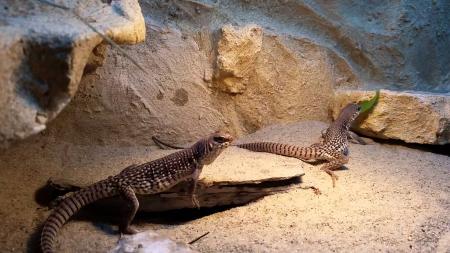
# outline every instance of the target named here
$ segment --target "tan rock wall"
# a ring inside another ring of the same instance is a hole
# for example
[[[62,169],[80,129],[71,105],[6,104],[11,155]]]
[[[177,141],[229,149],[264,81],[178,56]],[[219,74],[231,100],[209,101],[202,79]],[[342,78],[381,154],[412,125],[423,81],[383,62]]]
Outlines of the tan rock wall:
[[[96,70],[88,65],[88,73],[83,77],[79,89],[72,102],[47,133],[56,139],[86,145],[93,143],[126,145],[149,144],[151,135],[159,135],[170,141],[187,142],[213,130],[224,128],[238,135],[249,133],[267,125],[308,119],[330,121],[335,88],[358,89],[373,89],[382,87],[443,92],[449,91],[446,54],[429,58],[440,48],[445,48],[446,40],[440,38],[445,32],[442,27],[447,21],[439,22],[435,19],[443,17],[440,11],[446,8],[442,1],[414,3],[418,9],[411,9],[404,3],[390,4],[374,2],[350,5],[342,2],[327,3],[322,1],[304,2],[290,1],[281,3],[276,1],[162,1],[140,1],[147,30],[147,41],[141,45],[125,48],[126,52],[139,62],[147,71],[143,73],[116,49],[108,47],[105,65]],[[133,31],[134,36],[122,37],[120,31],[106,30],[107,34],[120,42],[136,42],[143,38],[139,33],[143,28],[134,22],[125,22],[121,25],[120,20],[140,21],[139,16],[127,15],[128,8],[136,10],[136,1],[112,1],[125,11],[115,24]],[[25,118],[38,122],[49,121],[45,110],[43,114],[38,110]],[[67,103],[78,86],[69,88],[69,95],[63,92],[63,102],[56,113]],[[435,13],[420,16],[420,10],[426,8]],[[98,24],[107,19],[102,16],[90,20]],[[100,47],[98,57],[90,57],[95,62],[102,62]],[[42,130],[46,123],[39,123],[36,132]],[[85,4],[78,6],[72,1],[67,2],[82,10]],[[421,59],[434,59],[422,65]],[[79,63],[85,62],[86,54]],[[25,136],[33,132],[27,130]]]
[[[151,135],[160,135],[166,139],[180,142],[192,140],[217,129],[226,129],[238,135],[255,131],[263,126],[281,122],[291,122],[303,119],[311,119],[327,121],[329,117],[328,107],[333,97],[334,83],[343,76],[353,76],[348,66],[328,49],[318,46],[307,40],[278,35],[254,25],[239,27],[225,25],[218,35],[208,30],[193,32],[161,24],[147,16],[147,41],[143,44],[131,47],[126,51],[134,58],[138,58],[140,63],[149,73],[148,75],[129,63],[129,60],[118,54],[116,50],[111,48],[104,65],[93,73],[89,74],[84,77],[78,93],[71,103],[55,122],[50,132],[57,138],[80,144],[100,143],[110,145],[118,143],[122,145],[151,144]],[[339,68],[334,66],[335,62],[341,64]]]

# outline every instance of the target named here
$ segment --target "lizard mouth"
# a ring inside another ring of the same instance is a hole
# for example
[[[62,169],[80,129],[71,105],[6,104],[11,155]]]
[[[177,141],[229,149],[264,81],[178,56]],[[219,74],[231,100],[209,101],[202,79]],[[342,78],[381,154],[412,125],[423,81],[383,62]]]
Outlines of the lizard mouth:
[[[232,142],[234,138],[229,134],[222,134],[224,135],[215,136],[213,137],[213,141],[221,145],[223,145],[227,146]]]
[[[224,143],[228,142],[228,139],[225,137],[221,136],[217,136],[213,138],[214,141],[218,143]]]

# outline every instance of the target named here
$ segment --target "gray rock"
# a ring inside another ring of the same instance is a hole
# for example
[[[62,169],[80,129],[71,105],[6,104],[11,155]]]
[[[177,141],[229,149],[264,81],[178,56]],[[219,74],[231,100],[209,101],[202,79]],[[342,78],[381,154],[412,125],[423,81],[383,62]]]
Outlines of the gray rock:
[[[370,136],[385,139],[395,139],[402,140],[409,143],[434,144],[446,144],[450,143],[450,94],[434,94],[422,92],[398,92],[386,90],[381,90],[378,104],[370,111],[365,115],[361,115],[355,123],[354,126],[355,131]],[[370,98],[376,93],[373,91],[338,91],[336,94],[335,104],[333,108],[333,115],[336,118],[341,108],[349,102],[365,100]]]
[[[46,124],[55,117],[65,107],[76,92],[85,67],[90,58],[91,53],[103,40],[100,36],[85,25],[71,13],[37,1],[26,0],[24,1],[8,1],[0,4],[0,81],[2,85],[0,95],[0,148],[17,139],[22,139],[39,132],[46,128]],[[143,40],[145,36],[145,29],[143,17],[138,4],[136,0],[114,1],[108,4],[97,1],[78,1],[64,0],[57,3],[72,8],[77,14],[85,19],[100,31],[118,43],[134,44]]]

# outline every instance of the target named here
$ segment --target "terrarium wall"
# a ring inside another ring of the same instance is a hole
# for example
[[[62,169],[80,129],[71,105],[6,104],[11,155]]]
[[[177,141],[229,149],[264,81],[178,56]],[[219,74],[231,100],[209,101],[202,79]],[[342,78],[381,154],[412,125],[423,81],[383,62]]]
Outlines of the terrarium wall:
[[[145,43],[125,49],[149,73],[144,73],[113,48],[109,48],[104,65],[93,72],[85,75],[73,100],[54,123],[50,133],[56,138],[80,144],[90,143],[131,145],[151,143],[151,135],[158,135],[169,141],[186,142],[218,129],[227,129],[240,136],[271,124],[311,119],[329,121],[332,117],[335,91],[339,89],[383,89],[421,92],[450,93],[449,75],[450,51],[444,49],[450,46],[447,27],[450,23],[447,13],[450,9],[447,1],[367,2],[353,2],[349,3],[322,1],[309,2],[291,1],[140,1],[145,19],[147,34]],[[448,98],[439,109],[448,111]],[[440,115],[444,121],[449,115]]]

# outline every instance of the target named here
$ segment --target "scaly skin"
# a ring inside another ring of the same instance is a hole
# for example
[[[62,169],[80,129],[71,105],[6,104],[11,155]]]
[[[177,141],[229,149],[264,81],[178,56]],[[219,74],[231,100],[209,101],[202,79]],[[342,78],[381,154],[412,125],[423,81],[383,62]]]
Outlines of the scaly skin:
[[[129,226],[138,209],[139,204],[136,194],[155,194],[169,189],[180,182],[186,180],[193,180],[191,191],[194,205],[198,206],[198,202],[195,196],[196,184],[203,166],[212,163],[220,154],[224,148],[228,147],[233,139],[231,135],[223,133],[214,133],[208,137],[200,140],[191,147],[182,150],[164,157],[141,165],[131,166],[126,168],[118,174],[107,178],[92,185],[82,189],[61,200],[58,206],[50,215],[44,224],[41,236],[41,248],[43,253],[49,253],[53,252],[54,241],[58,231],[70,218],[83,207],[100,199],[120,195],[126,200],[130,209],[123,222],[119,226],[120,232],[128,234],[136,233],[137,231]]]
[[[338,117],[323,134],[321,143],[316,143],[308,147],[300,147],[295,145],[267,142],[262,142],[239,144],[235,146],[258,152],[266,152],[290,157],[294,157],[304,161],[319,160],[324,160],[327,162],[320,168],[332,177],[333,187],[335,187],[335,182],[338,178],[332,171],[339,168],[348,162],[349,156],[348,141],[349,129],[352,123],[359,114],[360,112],[360,105],[353,103],[351,103],[344,107]]]

